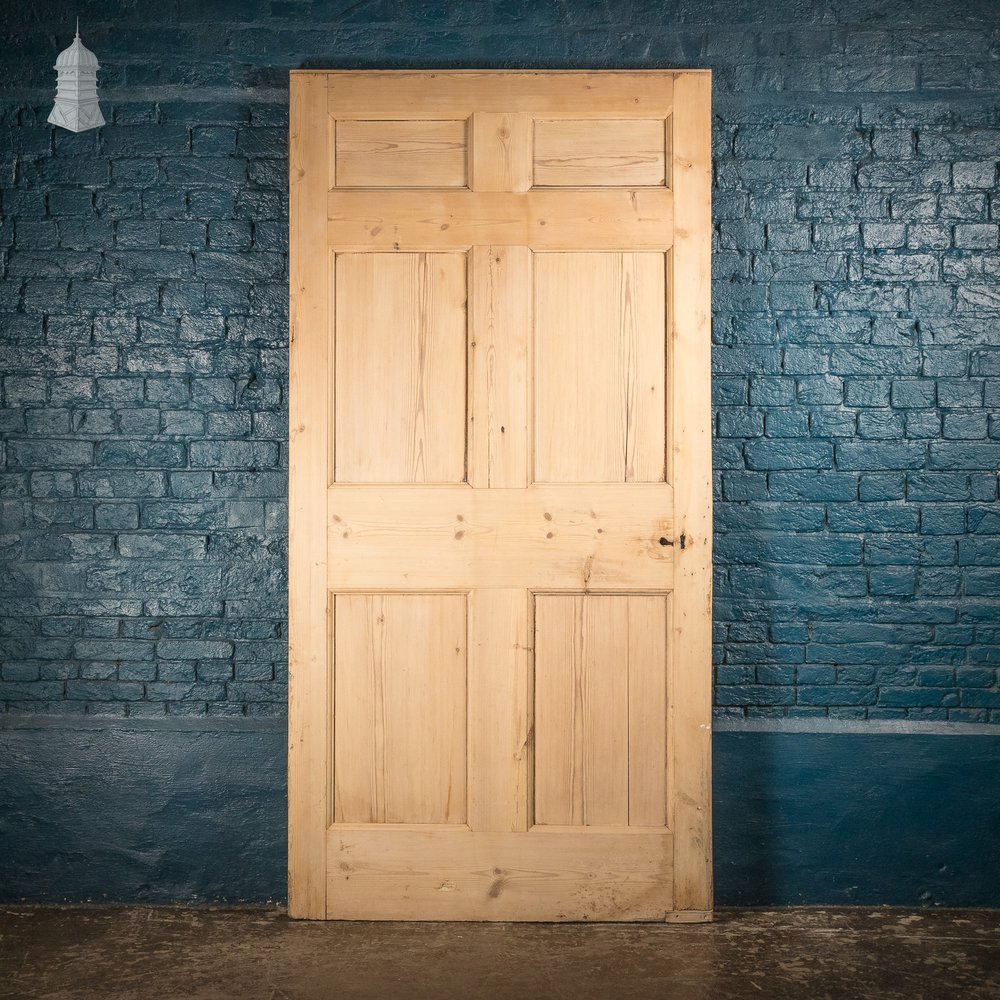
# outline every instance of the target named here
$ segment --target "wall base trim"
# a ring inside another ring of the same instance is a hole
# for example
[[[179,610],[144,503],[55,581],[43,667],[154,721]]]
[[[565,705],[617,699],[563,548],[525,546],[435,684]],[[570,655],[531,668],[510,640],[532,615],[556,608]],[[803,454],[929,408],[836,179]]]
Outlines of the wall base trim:
[[[283,717],[268,718],[238,717],[201,718],[173,717],[168,716],[143,718],[54,715],[24,716],[0,715],[0,732],[7,730],[31,731],[36,730],[97,731],[203,732],[287,733],[287,719]]]
[[[893,734],[908,735],[988,736],[996,738],[1000,736],[1000,725],[993,723],[940,722],[917,720],[844,720],[824,718],[810,719],[716,719],[713,723],[713,733],[731,732],[766,733],[881,735]]]
[[[286,897],[286,737],[282,720],[238,720],[245,728],[204,729],[206,720],[185,720],[192,728],[112,724],[59,718],[57,723],[0,727],[0,902],[240,904],[281,903]],[[863,905],[1000,907],[1000,750],[1000,730],[982,734],[963,724],[958,733],[717,730],[712,744],[716,906]]]

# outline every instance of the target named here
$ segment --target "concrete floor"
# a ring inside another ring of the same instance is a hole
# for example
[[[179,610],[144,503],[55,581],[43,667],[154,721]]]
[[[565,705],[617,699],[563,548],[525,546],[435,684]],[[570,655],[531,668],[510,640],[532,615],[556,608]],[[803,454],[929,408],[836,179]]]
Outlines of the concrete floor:
[[[996,1000],[1000,997],[1000,911],[820,910],[722,911],[710,925],[607,925],[297,923],[272,910],[223,911],[138,908],[30,908],[0,907],[0,997],[11,1000],[224,1000],[299,1000],[465,998],[665,1000],[868,998]]]

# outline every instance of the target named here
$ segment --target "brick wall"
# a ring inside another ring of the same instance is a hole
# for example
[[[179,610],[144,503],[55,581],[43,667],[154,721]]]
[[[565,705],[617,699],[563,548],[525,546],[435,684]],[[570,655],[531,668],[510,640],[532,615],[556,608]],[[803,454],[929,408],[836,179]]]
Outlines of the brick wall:
[[[792,3],[512,0],[464,3],[292,0],[37,3],[15,0],[0,11],[0,252],[0,708],[13,713],[131,715],[282,715],[285,710],[287,259],[287,69],[302,66],[710,66],[715,72],[716,697],[719,715],[1000,721],[1000,521],[996,473],[1000,460],[1000,16],[993,1]],[[77,136],[47,127],[56,53],[68,43],[77,9],[84,40],[99,56],[106,128]]]

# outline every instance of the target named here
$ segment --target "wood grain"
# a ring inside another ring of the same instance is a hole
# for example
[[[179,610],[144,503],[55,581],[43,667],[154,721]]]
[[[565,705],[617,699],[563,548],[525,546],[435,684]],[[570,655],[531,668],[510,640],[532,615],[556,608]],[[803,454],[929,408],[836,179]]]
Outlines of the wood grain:
[[[476,112],[510,113],[525,112],[548,116],[559,114],[592,117],[647,117],[664,119],[671,113],[674,74],[661,71],[477,71],[400,71],[369,72],[335,71],[328,73],[330,110],[340,119],[454,118],[467,117]]]
[[[622,596],[538,595],[535,601],[535,742],[536,746],[535,821],[539,824],[627,826],[628,820],[628,598]]]
[[[667,719],[668,715],[668,684],[672,666],[668,654],[669,619],[669,597],[630,595],[628,599],[628,743],[628,822],[630,826],[669,826],[667,777],[668,761]]]
[[[666,330],[664,257],[660,254],[616,253],[535,254],[535,449],[534,479],[539,482],[654,482],[664,479]]]
[[[470,656],[469,679],[469,827],[476,831],[526,831],[530,822],[532,759],[531,599],[525,589],[480,589],[471,592],[469,614]]]
[[[673,193],[665,188],[578,191],[566,189],[536,189],[523,193],[443,190],[411,191],[389,190],[373,192],[346,189],[329,192],[329,243],[342,251],[401,250],[468,250],[472,245],[526,245],[535,250],[667,250],[672,238]]]
[[[335,731],[334,768],[335,821],[368,823],[463,823],[466,818],[466,600],[462,594],[342,594],[335,597],[335,704],[340,706]]]
[[[337,299],[336,311],[335,464],[336,482],[460,482],[465,480],[466,262],[465,254],[338,254],[336,265]]]
[[[336,129],[336,179],[338,187],[390,187],[411,188],[434,187],[464,187],[466,183],[466,163],[467,145],[465,120],[415,120],[390,121],[340,121]]]
[[[322,215],[315,210],[325,199],[329,175],[325,75],[295,74],[291,78],[289,167],[290,193],[289,556],[289,629],[288,822],[289,914],[297,918],[322,919],[326,916],[325,837],[328,815],[327,793],[330,710],[327,644],[326,547],[315,542],[326,534],[326,509],[329,412],[327,388],[330,338],[329,259]]]
[[[471,263],[469,418],[469,484],[478,488],[527,486],[529,471],[529,363],[532,321],[532,253],[524,246],[485,246],[472,248]]]
[[[656,827],[666,825],[667,599],[664,595],[538,595],[535,600],[535,820],[537,824]]]
[[[702,72],[335,71],[293,74],[291,146],[290,745],[290,912],[296,916],[387,919],[699,920],[711,915],[710,720],[709,183],[710,75]]]
[[[330,587],[337,589],[473,588],[590,589],[626,588],[664,590],[670,587],[676,547],[666,544],[674,535],[669,488],[664,483],[599,486],[540,486],[518,490],[478,490],[465,487],[425,487],[415,488],[336,485],[331,489],[329,545]]]
[[[677,104],[673,119],[673,181],[679,210],[672,264],[670,418],[670,447],[676,506],[675,553],[677,560],[672,604],[670,722],[670,751],[675,841],[676,909],[707,912],[712,907],[711,740],[712,505],[710,356],[711,352],[711,77],[704,74],[680,74],[676,82]]]
[[[525,113],[502,113],[476,112],[471,119],[470,186],[473,191],[499,191],[520,192],[525,191],[532,186],[532,118]]]
[[[536,120],[534,131],[534,186],[661,186],[666,182],[664,121],[636,119],[563,119],[559,120]]]
[[[583,921],[664,920],[672,909],[672,836],[663,830],[554,830],[536,828],[527,833],[474,832],[463,828],[335,827],[329,829],[329,888],[332,915],[339,919]]]

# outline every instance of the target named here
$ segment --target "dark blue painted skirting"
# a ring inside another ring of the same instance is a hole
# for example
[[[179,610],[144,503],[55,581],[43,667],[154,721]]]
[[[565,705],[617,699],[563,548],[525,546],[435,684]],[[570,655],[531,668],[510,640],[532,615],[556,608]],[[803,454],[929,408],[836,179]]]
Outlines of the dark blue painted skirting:
[[[1000,907],[1000,735],[977,735],[750,732],[722,732],[714,735],[716,905],[871,904]]]
[[[285,734],[277,727],[231,729],[95,728],[34,724],[0,730],[0,900],[219,903],[274,902],[285,897]],[[715,736],[716,905],[859,904],[1000,906],[1000,734],[989,734],[718,732]]]
[[[281,901],[286,894],[285,731],[204,731],[42,728],[0,730],[0,900],[186,903]]]

